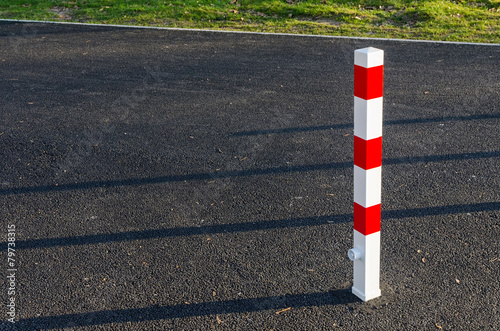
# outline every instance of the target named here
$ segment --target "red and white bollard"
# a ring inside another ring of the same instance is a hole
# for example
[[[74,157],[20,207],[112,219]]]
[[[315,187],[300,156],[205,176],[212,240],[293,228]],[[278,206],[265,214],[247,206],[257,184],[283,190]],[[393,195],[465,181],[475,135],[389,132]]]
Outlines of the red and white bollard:
[[[383,70],[384,54],[383,50],[370,47],[355,51],[354,68],[354,242],[353,247],[348,253],[349,257],[354,263],[352,292],[363,301],[367,301],[381,295],[379,284],[380,276],[380,232],[381,210],[381,180],[382,146],[383,94]]]

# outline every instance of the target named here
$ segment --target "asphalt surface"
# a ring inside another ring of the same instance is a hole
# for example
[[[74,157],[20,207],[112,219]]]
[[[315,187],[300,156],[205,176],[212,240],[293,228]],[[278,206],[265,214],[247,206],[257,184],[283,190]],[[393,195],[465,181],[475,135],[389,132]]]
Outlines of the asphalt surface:
[[[500,47],[496,46],[179,31],[2,22],[0,26],[0,185],[2,330],[493,330],[499,328],[500,230]],[[370,45],[385,50],[384,138],[383,163],[381,297],[364,303],[351,294],[352,265],[347,256],[352,240],[353,51]],[[7,226],[15,225],[15,296],[8,294]],[[15,324],[6,321],[10,297],[16,299]]]

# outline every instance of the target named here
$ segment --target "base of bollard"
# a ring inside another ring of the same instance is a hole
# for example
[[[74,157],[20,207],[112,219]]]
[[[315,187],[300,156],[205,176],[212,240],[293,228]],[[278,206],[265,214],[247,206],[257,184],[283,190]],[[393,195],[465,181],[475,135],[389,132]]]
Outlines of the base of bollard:
[[[381,296],[381,292],[380,289],[377,290],[370,293],[362,293],[361,291],[354,287],[352,287],[352,293],[365,302],[367,301]]]

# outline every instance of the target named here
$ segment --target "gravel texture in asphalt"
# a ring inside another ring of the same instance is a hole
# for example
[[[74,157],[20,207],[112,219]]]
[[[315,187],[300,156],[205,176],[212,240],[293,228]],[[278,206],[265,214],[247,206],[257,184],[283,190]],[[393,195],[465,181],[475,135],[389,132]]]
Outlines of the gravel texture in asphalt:
[[[500,231],[500,47],[496,46],[205,32],[0,22],[0,189],[2,330],[386,330],[494,330],[499,328]],[[352,244],[353,154],[353,50],[370,46],[385,50],[384,139],[383,151],[381,297],[365,303],[350,293],[353,267],[346,254]],[[8,227],[15,225],[13,264],[8,266]],[[15,310],[6,306],[14,298]],[[16,323],[7,322],[13,312]]]

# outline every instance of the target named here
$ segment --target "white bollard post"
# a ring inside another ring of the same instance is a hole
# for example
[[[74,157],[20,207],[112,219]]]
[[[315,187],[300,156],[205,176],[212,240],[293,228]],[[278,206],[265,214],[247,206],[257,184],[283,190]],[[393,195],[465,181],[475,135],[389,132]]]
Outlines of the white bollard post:
[[[380,273],[380,232],[381,210],[381,175],[382,153],[382,121],[383,99],[383,70],[384,54],[383,50],[370,47],[355,51],[354,66],[354,202],[354,248],[348,251],[349,258],[354,261],[353,280],[352,292],[364,302],[380,296],[381,292],[379,287]]]

